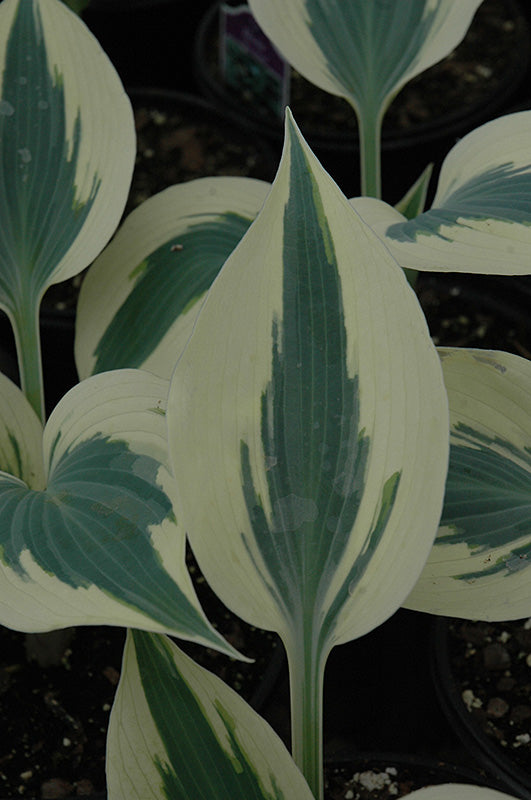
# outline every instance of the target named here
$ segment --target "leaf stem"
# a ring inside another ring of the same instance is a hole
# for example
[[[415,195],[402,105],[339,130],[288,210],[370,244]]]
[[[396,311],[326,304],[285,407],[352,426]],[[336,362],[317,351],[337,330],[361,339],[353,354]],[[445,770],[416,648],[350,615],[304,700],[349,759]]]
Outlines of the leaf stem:
[[[319,647],[309,626],[305,626],[309,635],[299,635],[293,646],[286,644],[290,681],[292,754],[295,762],[303,774],[316,800],[323,800],[324,794],[323,769],[323,741],[322,728],[323,706],[323,679],[326,656]]]
[[[25,297],[10,316],[15,339],[21,386],[23,392],[44,425],[45,419],[45,412],[41,348],[39,318],[39,310],[40,302],[32,297]]]
[[[361,188],[361,196],[369,196],[381,199],[382,192],[381,181],[381,143],[382,115],[379,110],[366,109],[358,115],[360,152]]]

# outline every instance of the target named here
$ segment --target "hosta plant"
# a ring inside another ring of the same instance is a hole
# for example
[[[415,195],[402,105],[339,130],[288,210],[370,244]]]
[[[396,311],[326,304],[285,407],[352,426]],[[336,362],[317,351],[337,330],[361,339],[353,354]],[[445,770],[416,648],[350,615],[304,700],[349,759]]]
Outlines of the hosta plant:
[[[381,198],[380,136],[382,120],[390,104],[406,83],[450,53],[464,36],[482,0],[345,0],[339,4],[328,0],[249,0],[249,5],[259,25],[283,55],[305,78],[324,90],[347,100],[357,117],[360,139],[361,192],[364,197]],[[360,206],[403,268],[424,270],[510,274],[528,273],[531,230],[525,223],[529,216],[529,114],[519,118],[511,115],[478,129],[458,143],[444,164],[431,210],[423,213],[431,167],[420,176],[412,164],[411,189],[395,209],[379,202]]]
[[[47,631],[75,624],[109,624],[129,627],[120,683],[109,727],[107,771],[109,798],[322,798],[322,687],[325,662],[333,646],[370,632],[404,603],[435,612],[509,617],[531,607],[526,569],[528,533],[520,521],[527,494],[531,364],[512,355],[433,348],[422,312],[378,222],[394,209],[363,205],[378,231],[372,230],[316,161],[288,112],[283,157],[273,186],[246,179],[207,179],[168,189],[134,211],[91,268],[80,297],[75,353],[81,379],[45,421],[37,319],[45,288],[82,270],[108,242],[125,204],[135,152],[131,108],[114,70],[81,21],[58,0],[4,0],[0,5],[0,57],[3,62],[0,108],[0,302],[13,324],[21,368],[21,389],[0,376],[0,622],[21,631]],[[165,633],[237,655],[204,619],[183,560],[186,533],[206,578],[225,603],[249,622],[278,632],[286,648],[290,672],[294,761],[269,726],[221,681],[195,665]],[[511,271],[524,270],[526,183],[531,153],[525,139],[528,115],[507,118],[503,154],[491,127],[484,130],[484,159],[468,165],[463,184],[455,176],[466,141],[460,143],[449,163],[447,195],[465,204],[448,228],[475,214],[477,231],[464,245],[455,234],[455,261],[462,252],[487,252],[497,240]],[[486,174],[502,179],[508,171],[522,189],[511,204],[512,223],[480,205]],[[417,795],[435,800],[470,794],[471,800],[493,800],[501,795],[477,788],[447,787]],[[429,252],[453,237],[439,234],[417,234]]]

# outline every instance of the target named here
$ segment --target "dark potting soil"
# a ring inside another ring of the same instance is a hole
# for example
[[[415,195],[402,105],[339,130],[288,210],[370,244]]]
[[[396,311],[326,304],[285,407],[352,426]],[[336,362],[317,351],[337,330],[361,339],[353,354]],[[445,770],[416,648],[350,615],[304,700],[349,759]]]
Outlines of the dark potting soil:
[[[448,654],[452,679],[463,702],[462,708],[469,712],[471,725],[513,762],[529,773],[529,780],[531,784],[531,619],[498,623],[451,621],[448,626]]]
[[[401,135],[412,132],[416,126],[432,123],[445,116],[463,113],[464,109],[479,108],[495,96],[509,74],[521,67],[523,54],[528,52],[528,33],[521,19],[514,16],[514,8],[501,0],[483,0],[464,39],[450,55],[409,82],[400,92],[387,111],[383,125],[384,134]],[[290,108],[303,131],[310,131],[322,135],[354,133],[357,129],[355,114],[349,104],[344,100],[321,90],[304,79],[296,70],[291,70]],[[219,83],[223,82],[218,59],[219,41],[217,25],[213,25],[207,40],[205,50],[206,67],[213,81]],[[237,98],[245,105],[254,102],[247,86]],[[260,108],[252,104],[253,117],[260,114]],[[237,89],[231,87],[230,91],[232,99]]]
[[[511,278],[502,279],[495,277],[452,274],[419,273],[416,288],[418,298],[427,320],[432,339],[437,346],[494,349],[501,350],[531,359],[531,319],[526,301],[519,297],[519,290],[511,290]]]
[[[429,764],[419,759],[417,763],[414,758],[397,760],[390,756],[388,760],[359,759],[353,766],[325,766],[325,800],[397,800],[418,789],[448,783],[474,783],[481,785],[483,780],[482,776],[447,765],[443,762]]]
[[[105,790],[105,751],[108,720],[120,674],[125,631],[119,628],[95,626],[73,629],[73,637],[66,648],[60,664],[43,668],[26,657],[25,635],[0,627],[0,718],[2,722],[0,738],[0,798],[30,797],[48,799],[89,796]],[[186,642],[177,642],[195,661],[219,676],[249,702],[261,703],[257,692],[269,690],[282,663],[281,645],[275,634],[249,626],[227,610],[207,585],[188,550],[188,563],[201,604],[208,618],[233,646],[256,661],[251,664],[236,661],[213,650]]]

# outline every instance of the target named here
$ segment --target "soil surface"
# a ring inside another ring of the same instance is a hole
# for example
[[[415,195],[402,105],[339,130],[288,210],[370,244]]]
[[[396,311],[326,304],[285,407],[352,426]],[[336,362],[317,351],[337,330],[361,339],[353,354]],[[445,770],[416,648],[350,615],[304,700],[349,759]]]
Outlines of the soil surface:
[[[63,655],[58,664],[42,667],[27,657],[27,640],[25,635],[0,627],[0,718],[2,722],[0,741],[0,798],[29,797],[47,799],[90,796],[105,790],[105,746],[109,716],[120,674],[125,631],[119,628],[93,626],[70,630]],[[256,661],[252,664],[235,661],[213,650],[184,642],[176,642],[201,665],[215,673],[257,708],[263,703],[283,663],[283,651],[275,634],[249,626],[227,610],[206,583],[189,551],[188,564],[200,602],[208,618],[233,646]]]
[[[522,65],[529,47],[528,33],[521,18],[514,15],[514,7],[502,0],[484,0],[462,42],[450,55],[409,82],[400,92],[387,111],[383,126],[384,135],[407,134],[417,127],[434,123],[442,116],[467,113],[486,104]],[[297,121],[307,133],[350,136],[358,129],[352,107],[344,100],[319,89],[291,69],[291,87],[289,104]],[[205,38],[205,52],[201,54],[209,80],[221,88],[223,83],[218,57],[219,41],[217,27],[214,23]],[[252,117],[260,116],[261,102],[257,103],[246,85],[239,95],[237,88],[231,86],[228,101],[234,105],[236,96],[241,110],[247,106]],[[507,85],[508,92],[514,87]]]
[[[502,754],[528,773],[531,785],[531,618],[509,622],[497,623],[450,621],[448,628],[448,653],[451,673],[450,678],[462,700],[462,709],[470,712],[469,724]]]
[[[472,777],[471,773],[459,770],[443,763],[433,764],[419,760],[416,764],[413,758],[395,762],[391,756],[388,761],[366,759],[350,767],[340,766],[325,768],[325,800],[397,800],[418,789],[451,782],[482,785],[482,779],[479,774]]]

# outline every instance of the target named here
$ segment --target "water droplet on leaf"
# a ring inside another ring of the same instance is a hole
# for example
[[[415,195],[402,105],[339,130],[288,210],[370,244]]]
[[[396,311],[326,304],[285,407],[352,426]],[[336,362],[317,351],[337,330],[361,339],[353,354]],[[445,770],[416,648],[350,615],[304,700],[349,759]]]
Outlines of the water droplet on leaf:
[[[6,100],[0,100],[0,115],[5,116],[12,116],[14,113],[14,108],[10,102]]]

